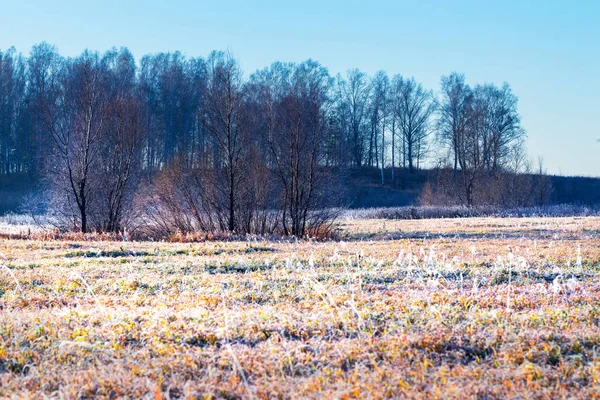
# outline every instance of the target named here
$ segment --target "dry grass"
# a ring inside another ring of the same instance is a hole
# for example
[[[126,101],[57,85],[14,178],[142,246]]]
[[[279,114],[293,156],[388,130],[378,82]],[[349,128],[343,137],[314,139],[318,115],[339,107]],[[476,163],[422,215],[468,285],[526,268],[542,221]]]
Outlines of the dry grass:
[[[0,397],[128,398],[385,398],[592,398],[600,396],[600,244],[600,218],[563,218],[559,219],[481,219],[397,221],[349,221],[342,224],[344,242],[266,242],[142,243],[1,240],[0,297]]]

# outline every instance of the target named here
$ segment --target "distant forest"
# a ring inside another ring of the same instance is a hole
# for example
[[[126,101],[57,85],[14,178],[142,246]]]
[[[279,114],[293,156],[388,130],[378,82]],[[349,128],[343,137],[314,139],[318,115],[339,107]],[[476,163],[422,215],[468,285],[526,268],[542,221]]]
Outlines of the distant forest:
[[[426,166],[430,169],[415,199],[421,204],[526,206],[547,203],[552,189],[540,161],[533,166],[524,147],[525,131],[521,125],[517,98],[508,83],[468,85],[463,74],[454,73],[441,77],[438,96],[411,77],[391,76],[380,70],[373,77],[353,68],[344,75],[331,76],[326,68],[312,59],[301,63],[275,63],[244,78],[237,60],[228,53],[214,51],[205,58],[189,58],[178,52],[147,55],[137,62],[127,48],[113,49],[103,54],[87,51],[75,58],[63,58],[51,44],[35,45],[27,58],[12,48],[0,54],[0,182],[10,182],[10,176],[28,176],[39,188],[21,201],[28,210],[52,214],[65,230],[118,232],[141,224],[169,233],[190,231],[253,233],[277,232],[299,236],[318,233],[332,216],[318,210],[347,205],[348,178],[357,170],[378,171],[379,183],[399,187]]]

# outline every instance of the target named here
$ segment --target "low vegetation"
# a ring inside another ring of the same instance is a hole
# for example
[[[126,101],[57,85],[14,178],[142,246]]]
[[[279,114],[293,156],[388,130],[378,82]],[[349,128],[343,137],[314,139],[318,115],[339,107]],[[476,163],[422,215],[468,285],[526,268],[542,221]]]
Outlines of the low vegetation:
[[[291,398],[399,398],[591,398],[600,396],[599,324],[600,320],[600,217],[569,218],[474,218],[435,220],[381,220],[341,219],[337,241],[256,240],[192,243],[47,240],[0,240],[0,397],[37,398]]]

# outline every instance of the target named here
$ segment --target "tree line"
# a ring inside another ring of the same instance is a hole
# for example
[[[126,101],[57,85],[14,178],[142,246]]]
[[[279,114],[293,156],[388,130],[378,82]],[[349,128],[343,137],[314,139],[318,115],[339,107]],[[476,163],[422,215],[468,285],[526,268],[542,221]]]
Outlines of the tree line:
[[[78,57],[64,58],[51,45],[44,43],[34,46],[27,58],[12,48],[0,54],[0,175],[27,173],[43,182],[43,204],[67,230],[118,232],[136,224],[167,232],[224,231],[243,233],[281,232],[286,235],[306,236],[325,228],[331,215],[323,210],[334,205],[349,168],[370,167],[381,170],[381,181],[397,182],[399,168],[411,172],[432,163],[450,176],[428,186],[429,199],[434,192],[471,206],[480,202],[481,183],[526,169],[524,135],[517,107],[518,100],[508,84],[468,86],[463,75],[455,73],[442,77],[439,96],[413,79],[380,71],[372,77],[354,68],[343,75],[331,76],[326,68],[312,59],[301,63],[275,63],[244,78],[238,61],[228,53],[215,51],[204,58],[186,57],[178,52],[146,55],[137,62],[127,48],[109,50],[105,53],[85,51]],[[450,179],[452,186],[440,184]]]

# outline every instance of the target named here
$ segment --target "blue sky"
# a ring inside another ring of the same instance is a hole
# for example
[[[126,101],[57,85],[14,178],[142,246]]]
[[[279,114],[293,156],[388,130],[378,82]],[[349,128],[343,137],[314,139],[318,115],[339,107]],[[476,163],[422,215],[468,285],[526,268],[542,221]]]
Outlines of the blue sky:
[[[542,156],[549,172],[573,175],[600,176],[600,110],[600,2],[596,1],[373,1],[219,1],[80,1],[0,0],[0,50],[13,46],[25,54],[33,44],[46,41],[57,46],[62,55],[76,56],[86,48],[103,51],[113,47],[127,46],[137,58],[147,53],[179,50],[190,56],[204,56],[214,49],[230,50],[240,61],[247,74],[276,60],[297,62],[311,57],[329,68],[331,75],[356,67],[371,74],[380,69],[413,77],[437,92],[441,76],[452,71],[464,72],[470,84],[507,81],[519,97],[522,122],[528,133],[528,148],[532,157]]]

